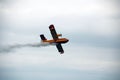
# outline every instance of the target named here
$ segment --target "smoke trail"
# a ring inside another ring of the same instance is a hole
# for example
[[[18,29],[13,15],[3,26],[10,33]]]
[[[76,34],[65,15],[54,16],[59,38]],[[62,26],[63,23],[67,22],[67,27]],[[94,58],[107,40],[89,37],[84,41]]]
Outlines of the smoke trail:
[[[0,46],[0,53],[6,53],[12,51],[13,49],[27,47],[42,47],[52,45],[48,43],[44,43],[40,42],[42,43],[38,43],[28,44],[30,43],[26,44],[17,44],[4,46]]]

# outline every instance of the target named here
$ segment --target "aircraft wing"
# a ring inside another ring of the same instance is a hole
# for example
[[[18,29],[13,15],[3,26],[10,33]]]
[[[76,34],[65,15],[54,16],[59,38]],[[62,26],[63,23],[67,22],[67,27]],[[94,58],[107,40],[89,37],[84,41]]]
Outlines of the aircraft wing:
[[[62,54],[64,53],[64,51],[61,44],[59,43],[57,44],[56,45],[56,46],[59,52]]]
[[[54,25],[50,25],[49,28],[52,36],[55,41],[58,39],[57,33],[54,27]]]

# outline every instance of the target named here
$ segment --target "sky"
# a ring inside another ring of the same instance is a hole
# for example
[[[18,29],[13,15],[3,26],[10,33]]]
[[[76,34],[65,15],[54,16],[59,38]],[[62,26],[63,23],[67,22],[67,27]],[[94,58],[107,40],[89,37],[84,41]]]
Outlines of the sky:
[[[120,50],[119,51],[120,45],[119,36],[120,36],[119,32],[120,16],[119,12],[120,2],[119,0],[0,0],[0,58],[0,80],[120,80]],[[54,24],[57,32],[63,34],[61,36],[69,39],[68,43],[62,45],[64,49],[65,53],[60,55],[54,45],[42,45],[41,40],[39,36],[40,34],[44,34],[47,39],[52,39],[50,32],[48,28],[50,24]]]

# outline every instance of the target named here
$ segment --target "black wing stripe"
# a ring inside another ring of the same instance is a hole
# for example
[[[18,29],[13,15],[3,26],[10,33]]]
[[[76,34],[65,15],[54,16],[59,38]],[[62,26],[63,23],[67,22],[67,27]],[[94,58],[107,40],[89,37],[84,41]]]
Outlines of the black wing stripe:
[[[57,40],[58,38],[56,30],[55,31],[54,25],[50,25],[49,28],[52,36],[54,40]]]
[[[56,46],[58,50],[61,54],[65,52],[64,51],[60,43],[56,44]]]

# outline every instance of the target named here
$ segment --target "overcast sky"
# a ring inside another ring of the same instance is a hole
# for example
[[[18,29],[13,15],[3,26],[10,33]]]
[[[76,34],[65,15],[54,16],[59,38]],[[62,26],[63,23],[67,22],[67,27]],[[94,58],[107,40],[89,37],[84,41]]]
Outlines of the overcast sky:
[[[120,0],[58,0],[4,0],[0,0],[0,42],[0,51],[0,76],[1,80],[62,80],[116,80],[120,80],[120,70],[119,72],[120,64],[120,52],[119,29],[120,19],[119,10]],[[59,54],[55,46],[35,47],[29,47],[7,48],[11,45],[15,45],[19,44],[23,45],[28,44],[40,43],[41,41],[39,37],[40,34],[44,34],[48,39],[52,39],[50,32],[48,28],[49,24],[54,24],[56,28],[57,33],[61,33],[63,35],[62,37],[68,38],[70,41],[62,46],[66,52],[62,55]]]

